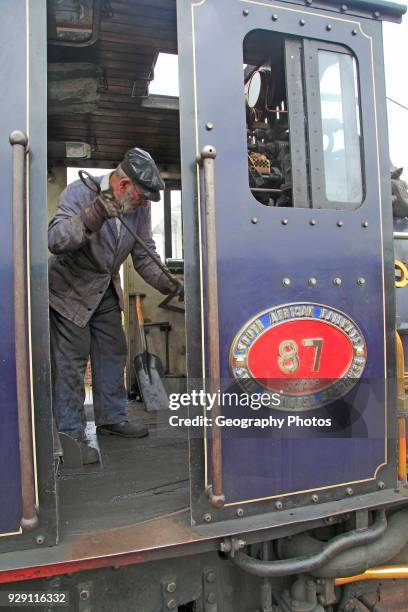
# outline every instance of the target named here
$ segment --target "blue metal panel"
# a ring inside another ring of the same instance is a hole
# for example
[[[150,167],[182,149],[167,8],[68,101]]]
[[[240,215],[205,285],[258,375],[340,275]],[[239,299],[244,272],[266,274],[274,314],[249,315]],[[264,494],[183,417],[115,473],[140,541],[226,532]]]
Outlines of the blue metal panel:
[[[264,2],[218,2],[207,0],[191,6],[193,73],[196,106],[181,102],[181,118],[187,118],[183,104],[193,113],[190,136],[197,129],[196,153],[208,143],[216,147],[215,173],[221,378],[225,389],[234,390],[229,368],[229,350],[239,329],[258,313],[276,305],[298,302],[320,303],[343,311],[360,327],[366,340],[368,357],[363,384],[359,384],[342,399],[301,416],[331,416],[340,426],[329,434],[319,431],[298,433],[296,440],[289,432],[260,437],[223,435],[223,481],[227,505],[322,489],[332,490],[334,496],[344,496],[347,484],[364,482],[365,490],[377,489],[379,473],[392,487],[396,478],[382,469],[388,464],[387,427],[388,414],[385,361],[385,340],[388,329],[384,306],[384,276],[391,271],[389,262],[384,262],[384,239],[381,227],[383,215],[391,217],[390,201],[383,198],[384,186],[380,183],[381,145],[375,118],[382,112],[378,106],[375,78],[374,40],[371,31],[351,18],[334,17],[305,9]],[[242,75],[243,41],[248,31],[262,29],[347,45],[358,59],[365,156],[365,201],[356,211],[319,210],[265,207],[253,198],[248,188],[246,129]],[[204,468],[200,477],[193,465],[193,517],[200,522],[205,504],[204,486],[211,483],[203,478]],[[192,148],[185,145],[183,187],[195,187],[190,178],[192,160],[186,157]],[[242,409],[234,407],[228,416],[241,416]],[[197,377],[197,368],[190,357],[190,371]],[[210,452],[207,447],[207,473],[211,472]],[[291,279],[290,285],[285,287],[281,281],[285,276]],[[307,284],[310,277],[317,278],[317,285]],[[215,125],[210,132],[205,128],[208,121]],[[333,283],[334,277],[342,278],[341,286]],[[360,277],[365,279],[365,284],[357,284]],[[272,21],[272,10],[279,17]],[[327,30],[328,19],[333,25]]]
[[[0,226],[0,277],[1,281],[0,298],[0,459],[0,533],[18,531],[21,515],[21,497],[16,395],[14,338],[13,309],[12,215],[12,181],[11,148],[9,141],[9,133],[14,129],[26,130],[26,25],[25,2],[10,0],[2,4],[2,17],[0,23],[0,37],[2,41],[2,59],[0,65],[0,81],[2,85],[2,110],[0,118],[0,148],[2,162],[0,166],[0,182],[2,186],[2,222]]]

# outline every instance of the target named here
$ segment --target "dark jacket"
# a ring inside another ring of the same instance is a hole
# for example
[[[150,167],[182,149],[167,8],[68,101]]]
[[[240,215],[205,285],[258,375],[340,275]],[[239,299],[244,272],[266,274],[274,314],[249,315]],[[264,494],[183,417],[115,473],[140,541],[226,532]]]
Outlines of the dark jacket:
[[[52,255],[49,260],[49,296],[50,306],[80,327],[85,327],[98,305],[112,280],[119,299],[120,306],[123,310],[123,296],[120,284],[119,269],[129,254],[131,254],[135,268],[145,281],[154,287],[159,288],[159,280],[162,272],[137,244],[125,227],[121,225],[119,237],[115,218],[106,220],[98,232],[90,232],[85,226],[79,213],[94,200],[95,194],[86,187],[78,180],[67,186],[60,196],[57,213],[50,222],[48,230],[48,245]],[[146,207],[137,208],[136,212],[126,215],[127,224],[156,252],[156,247],[152,237],[150,210],[150,204]]]

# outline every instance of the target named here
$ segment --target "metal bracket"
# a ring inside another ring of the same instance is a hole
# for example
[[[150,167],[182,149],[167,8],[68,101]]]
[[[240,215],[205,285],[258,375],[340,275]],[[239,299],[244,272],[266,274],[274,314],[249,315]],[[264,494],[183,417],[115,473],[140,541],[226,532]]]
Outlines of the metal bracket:
[[[246,546],[246,542],[244,540],[237,538],[234,537],[230,538],[225,538],[220,544],[220,552],[227,553],[233,558],[236,552],[237,552]]]
[[[175,295],[171,294],[167,296],[159,303],[158,307],[166,310],[180,313],[185,314],[185,309],[179,306],[173,305],[175,304],[169,303],[174,299]]]
[[[92,612],[92,586],[93,588],[92,582],[84,582],[77,585],[78,593],[78,609],[77,607],[78,612]]]
[[[100,461],[101,462],[89,465],[83,465],[82,460],[81,449],[77,441],[69,435],[59,431],[59,437],[61,444],[63,454],[61,467],[65,475],[71,472],[76,473],[82,472],[85,473],[96,472],[94,471],[100,472],[102,468],[101,457],[98,445],[97,444],[96,436],[92,446],[97,447],[100,457]]]
[[[335,580],[330,578],[331,579],[321,578],[316,579],[317,588],[318,600],[321,605],[327,606],[335,604],[337,600],[335,590]]]
[[[218,601],[217,584],[217,578],[215,570],[211,569],[206,569],[203,573],[203,612],[218,612],[218,606],[217,599]]]
[[[163,612],[167,612],[170,610],[178,610],[177,592],[177,584],[176,577],[172,576],[162,580],[162,600],[163,604],[162,608]]]

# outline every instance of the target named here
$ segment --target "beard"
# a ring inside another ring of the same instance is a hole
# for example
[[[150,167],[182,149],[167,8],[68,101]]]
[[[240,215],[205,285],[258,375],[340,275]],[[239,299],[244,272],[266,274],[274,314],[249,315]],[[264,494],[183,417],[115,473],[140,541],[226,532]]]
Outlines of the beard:
[[[132,203],[133,201],[133,196],[134,195],[125,193],[125,194],[120,195],[118,200],[118,204],[122,214],[124,214],[135,211],[137,207]]]

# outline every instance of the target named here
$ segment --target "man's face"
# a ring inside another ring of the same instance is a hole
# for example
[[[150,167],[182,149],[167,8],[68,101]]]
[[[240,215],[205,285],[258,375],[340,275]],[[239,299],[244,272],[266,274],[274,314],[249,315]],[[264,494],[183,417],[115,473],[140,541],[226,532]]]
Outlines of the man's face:
[[[111,180],[111,185],[116,202],[125,209],[129,209],[139,207],[146,207],[148,203],[147,199],[141,191],[140,187],[136,185],[128,178],[124,177],[125,178],[115,179]]]

